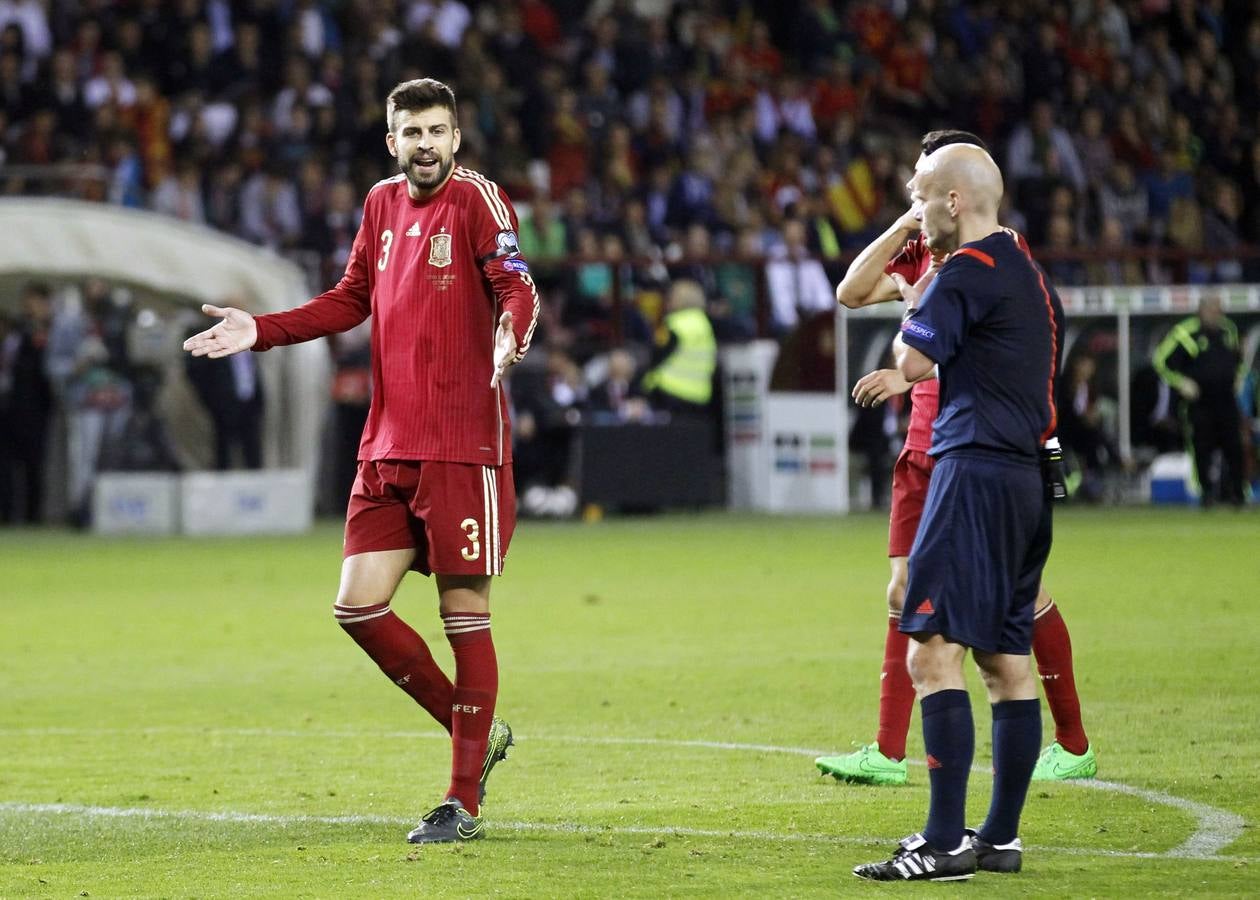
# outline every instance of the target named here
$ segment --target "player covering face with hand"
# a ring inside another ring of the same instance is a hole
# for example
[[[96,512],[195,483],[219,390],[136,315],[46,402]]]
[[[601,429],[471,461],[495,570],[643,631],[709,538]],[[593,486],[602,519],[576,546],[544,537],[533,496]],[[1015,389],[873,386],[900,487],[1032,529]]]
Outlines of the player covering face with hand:
[[[388,97],[386,145],[401,172],[370,189],[344,275],[335,287],[294,310],[255,317],[239,309],[203,307],[221,322],[184,343],[190,353],[215,357],[315,339],[352,328],[371,315],[372,400],[359,451],[358,473],[348,504],[340,584],[333,612],[338,623],[397,686],[432,716],[452,737],[451,779],[444,798],[407,837],[413,844],[481,838],[485,828],[480,808],[488,775],[513,742],[510,727],[495,715],[499,669],[490,630],[489,597],[492,577],[501,574],[516,519],[508,409],[501,382],[504,372],[527,353],[540,305],[529,267],[518,251],[516,213],[498,185],[454,162],[460,143],[454,94],[442,82],[422,79],[399,84]],[[434,575],[445,634],[456,660],[453,682],[437,664],[423,639],[390,608],[403,575],[412,570]]]

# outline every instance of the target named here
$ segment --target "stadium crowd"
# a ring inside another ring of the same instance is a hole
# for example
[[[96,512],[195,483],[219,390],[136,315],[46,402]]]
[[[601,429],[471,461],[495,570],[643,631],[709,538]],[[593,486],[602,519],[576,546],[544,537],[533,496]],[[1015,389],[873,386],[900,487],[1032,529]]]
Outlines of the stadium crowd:
[[[429,75],[451,83],[460,101],[461,163],[489,174],[517,201],[521,248],[536,269],[544,303],[540,330],[552,400],[581,399],[572,370],[613,341],[624,341],[646,363],[669,281],[685,276],[701,284],[718,341],[787,334],[808,313],[829,308],[844,261],[902,212],[921,133],[935,127],[968,128],[989,143],[1009,180],[1002,221],[1025,233],[1058,285],[1233,281],[1260,277],[1248,246],[1260,243],[1260,12],[1253,3],[1218,0],[1025,0],[888,0],[769,2],[364,0],[0,0],[0,194],[54,193],[150,209],[231,233],[302,261],[321,290],[341,274],[368,186],[395,170],[384,152],[382,96],[399,80]],[[1195,259],[1199,249],[1235,255],[1224,259]],[[353,342],[335,353],[357,362]]]
[[[0,152],[5,166],[63,166],[70,190],[207,224],[279,250],[312,250],[324,257],[323,279],[336,276],[353,235],[363,190],[390,169],[383,151],[381,97],[396,81],[423,74],[450,82],[460,97],[463,164],[489,172],[526,210],[522,237],[531,259],[620,258],[791,251],[784,224],[802,222],[810,254],[831,261],[863,243],[905,203],[904,184],[920,132],[940,126],[969,128],[991,144],[1012,183],[1005,218],[1039,250],[1146,245],[1226,250],[1260,240],[1260,23],[1253,4],[1175,0],[1032,0],[1017,4],[923,0],[801,3],[531,0],[492,3],[428,0],[334,3],[315,0],[183,0],[173,3],[0,1]],[[1053,275],[1064,284],[1167,279],[1117,256],[1103,263],[1056,263]],[[599,286],[591,273],[574,286],[579,307]],[[3,179],[7,192],[45,189],[20,175]],[[1237,277],[1227,266],[1195,277]],[[97,166],[105,181],[79,181]]]

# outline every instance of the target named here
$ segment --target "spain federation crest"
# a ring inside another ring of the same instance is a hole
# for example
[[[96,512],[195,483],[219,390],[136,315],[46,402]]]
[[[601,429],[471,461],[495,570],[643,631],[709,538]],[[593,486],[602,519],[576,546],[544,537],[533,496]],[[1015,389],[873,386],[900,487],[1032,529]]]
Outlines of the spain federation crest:
[[[452,261],[451,254],[451,237],[449,233],[441,232],[430,237],[431,244],[430,255],[428,261],[430,265],[441,268],[451,265]]]

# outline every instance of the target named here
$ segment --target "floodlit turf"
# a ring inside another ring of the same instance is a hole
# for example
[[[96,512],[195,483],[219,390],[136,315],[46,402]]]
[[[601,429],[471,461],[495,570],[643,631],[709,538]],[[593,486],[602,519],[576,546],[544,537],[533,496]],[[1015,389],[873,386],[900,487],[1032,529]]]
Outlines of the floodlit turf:
[[[821,896],[940,892],[950,888],[864,885],[848,873],[854,864],[885,857],[896,839],[920,827],[926,807],[926,769],[914,765],[906,788],[848,787],[817,775],[811,759],[873,738],[883,633],[885,521],[879,515],[808,519],[709,515],[608,521],[596,525],[523,523],[494,596],[494,630],[501,666],[500,710],[516,729],[517,745],[490,782],[487,839],[471,845],[410,848],[402,837],[447,787],[449,751],[444,735],[334,625],[330,611],[339,565],[340,529],[328,524],[307,537],[236,540],[109,540],[58,532],[0,532],[0,896],[344,897],[463,896]],[[1260,730],[1255,672],[1260,635],[1260,513],[1070,510],[1061,513],[1047,582],[1072,630],[1087,727],[1098,750],[1100,784],[1035,786],[1025,816],[1026,870],[1017,876],[980,875],[965,889],[976,896],[1255,895],[1260,871]],[[410,575],[394,604],[450,665],[430,583]],[[987,711],[971,677],[978,721],[977,766],[988,766]],[[988,802],[988,776],[975,772],[968,815],[978,822]],[[916,714],[909,745],[912,761],[922,754]]]

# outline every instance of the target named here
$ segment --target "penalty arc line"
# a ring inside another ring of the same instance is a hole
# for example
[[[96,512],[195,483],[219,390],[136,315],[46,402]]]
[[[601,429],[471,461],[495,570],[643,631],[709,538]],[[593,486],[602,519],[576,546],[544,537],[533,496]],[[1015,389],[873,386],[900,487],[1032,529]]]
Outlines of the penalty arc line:
[[[413,824],[415,820],[379,815],[357,814],[327,815],[250,813],[235,811],[171,810],[141,808],[111,807],[58,803],[4,803],[0,804],[0,820],[6,813],[14,815],[68,815],[91,819],[129,819],[190,821],[266,825],[285,827],[319,825],[374,825],[405,828]],[[572,823],[520,822],[493,822],[492,829],[505,831],[590,835],[610,835],[699,838],[741,839],[775,843],[805,843],[841,846],[863,846],[886,842],[886,838],[871,836],[814,835],[810,834],[708,829],[672,826],[592,825]],[[1073,856],[1142,859],[1168,858],[1170,854],[1066,847],[1036,846],[1037,851]],[[1224,856],[1195,856],[1186,858],[1196,861],[1242,863],[1258,863],[1260,858]]]
[[[1060,782],[1074,787],[1127,795],[1182,811],[1196,819],[1196,829],[1181,845],[1162,853],[1125,853],[1120,855],[1139,858],[1170,858],[1238,861],[1242,858],[1220,856],[1220,851],[1238,839],[1245,828],[1245,818],[1229,811],[1162,792],[1109,781],[1084,779]],[[777,753],[810,757],[826,755],[826,751],[808,748],[764,744],[652,738],[572,736],[540,734],[532,735],[519,734],[518,739],[551,742],[674,747],[744,752]],[[449,739],[447,735],[428,732],[389,731],[371,735],[361,732],[245,728],[237,729],[203,729],[176,727],[158,727],[139,731],[151,733],[191,732],[205,735],[338,738],[426,739],[433,738]],[[0,729],[0,734],[62,734],[136,731],[125,729],[96,729],[50,728],[46,729]],[[542,829],[529,823],[502,826],[519,830]],[[580,829],[587,826],[554,826],[551,830]],[[661,833],[660,828],[626,833]],[[713,832],[714,836],[737,836],[726,832]],[[15,804],[0,804],[0,809],[11,809]],[[974,771],[989,772],[983,766],[976,766]],[[1060,848],[1055,852],[1073,852],[1068,848]],[[708,832],[696,832],[696,836],[708,836]],[[879,839],[863,839],[862,843]],[[231,821],[250,821],[244,818]]]
[[[1059,783],[1082,789],[1089,789],[1132,796],[1157,804],[1177,809],[1193,817],[1197,824],[1195,831],[1179,846],[1161,854],[1150,854],[1155,857],[1198,859],[1203,858],[1219,858],[1220,851],[1241,837],[1246,826],[1245,819],[1240,815],[1206,804],[1158,791],[1136,787],[1117,782],[1094,779],[1074,779]],[[676,746],[738,751],[771,752],[814,757],[826,755],[825,751],[805,748],[692,740],[688,741],[638,738],[548,738],[550,740],[581,740],[612,744],[630,744]],[[992,770],[976,765],[972,770],[987,774]]]

